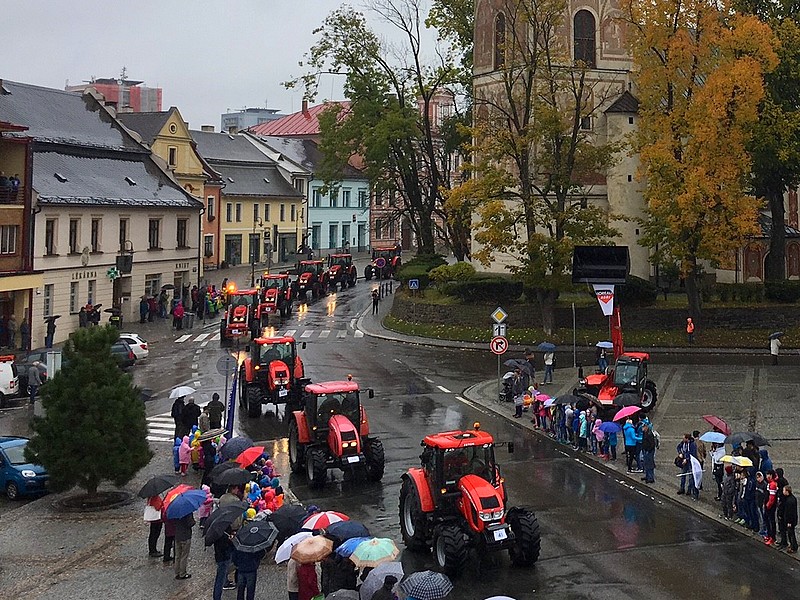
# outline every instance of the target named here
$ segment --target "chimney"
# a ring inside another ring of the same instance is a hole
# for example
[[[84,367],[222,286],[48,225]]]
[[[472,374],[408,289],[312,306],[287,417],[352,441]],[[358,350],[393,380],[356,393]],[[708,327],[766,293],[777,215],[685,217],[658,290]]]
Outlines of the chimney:
[[[202,125],[201,127],[201,131],[204,132],[208,132],[212,133],[215,131],[215,127],[212,125]]]
[[[302,113],[306,118],[310,118],[310,114],[308,110],[308,102],[307,98],[303,98],[302,103]]]

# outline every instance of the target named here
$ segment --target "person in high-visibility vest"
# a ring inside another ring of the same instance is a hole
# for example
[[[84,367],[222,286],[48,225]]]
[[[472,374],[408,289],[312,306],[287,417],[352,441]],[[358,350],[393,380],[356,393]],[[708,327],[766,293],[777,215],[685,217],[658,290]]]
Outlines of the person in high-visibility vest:
[[[689,344],[693,344],[693,339],[695,327],[691,317],[687,318],[686,331]]]

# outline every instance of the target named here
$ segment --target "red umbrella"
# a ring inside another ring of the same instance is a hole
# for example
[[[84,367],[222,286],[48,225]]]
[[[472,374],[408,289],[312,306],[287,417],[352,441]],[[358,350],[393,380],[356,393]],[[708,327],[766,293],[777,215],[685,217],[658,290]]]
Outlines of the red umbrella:
[[[187,491],[195,488],[193,486],[185,484],[181,484],[168,491],[164,498],[162,510],[165,514],[169,505],[174,499],[178,497],[183,493]]]
[[[623,408],[616,413],[612,420],[615,421],[625,418],[640,411],[642,407],[636,406],[629,406]]]
[[[304,522],[302,527],[303,529],[312,530],[324,529],[328,527],[333,523],[343,521],[348,521],[349,517],[345,514],[334,511],[324,511],[312,515]]]
[[[236,462],[240,464],[244,468],[248,467],[256,461],[265,451],[265,447],[261,446],[253,446],[240,453],[236,459]]]
[[[703,419],[708,423],[726,435],[731,435],[731,429],[725,420],[714,415],[703,415]]]

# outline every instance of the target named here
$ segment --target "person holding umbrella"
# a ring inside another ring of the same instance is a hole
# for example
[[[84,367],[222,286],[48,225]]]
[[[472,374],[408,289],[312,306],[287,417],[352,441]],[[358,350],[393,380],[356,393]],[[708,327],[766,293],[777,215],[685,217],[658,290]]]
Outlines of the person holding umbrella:
[[[139,497],[147,500],[143,517],[144,521],[149,524],[149,532],[148,541],[149,557],[154,558],[164,557],[163,553],[158,551],[158,541],[161,534],[163,521],[162,520],[163,499],[162,494],[177,485],[178,481],[176,477],[172,475],[161,475],[150,478],[140,490],[138,494]]]
[[[682,441],[678,443],[676,450],[679,461],[676,460],[676,464],[681,468],[681,481],[678,495],[682,495],[686,493],[686,487],[688,484],[688,491],[694,500],[698,500],[699,492],[695,486],[694,479],[692,472],[692,458],[697,460],[695,443],[691,434],[686,433]]]
[[[556,346],[549,342],[544,342],[538,345],[538,349],[543,352],[544,374],[542,384],[551,384],[553,381],[554,359],[554,353]]]
[[[272,523],[264,521],[257,522],[251,521],[244,523],[233,539],[233,550],[231,558],[236,568],[237,600],[254,600],[257,577],[257,571],[260,563],[266,553],[273,545],[279,533]]]
[[[773,367],[778,364],[778,357],[781,346],[782,346],[780,338],[783,336],[783,332],[775,332],[769,336],[770,353]]]

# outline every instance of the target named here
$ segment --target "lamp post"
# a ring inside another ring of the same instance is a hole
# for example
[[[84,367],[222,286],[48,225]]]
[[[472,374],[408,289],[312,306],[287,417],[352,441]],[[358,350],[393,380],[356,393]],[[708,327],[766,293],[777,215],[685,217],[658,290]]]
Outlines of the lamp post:
[[[251,268],[251,288],[255,286],[255,271],[256,255],[258,248],[258,241],[255,240],[256,231],[257,227],[264,228],[263,220],[259,217],[256,221],[254,218],[253,231],[251,235],[249,245]]]

